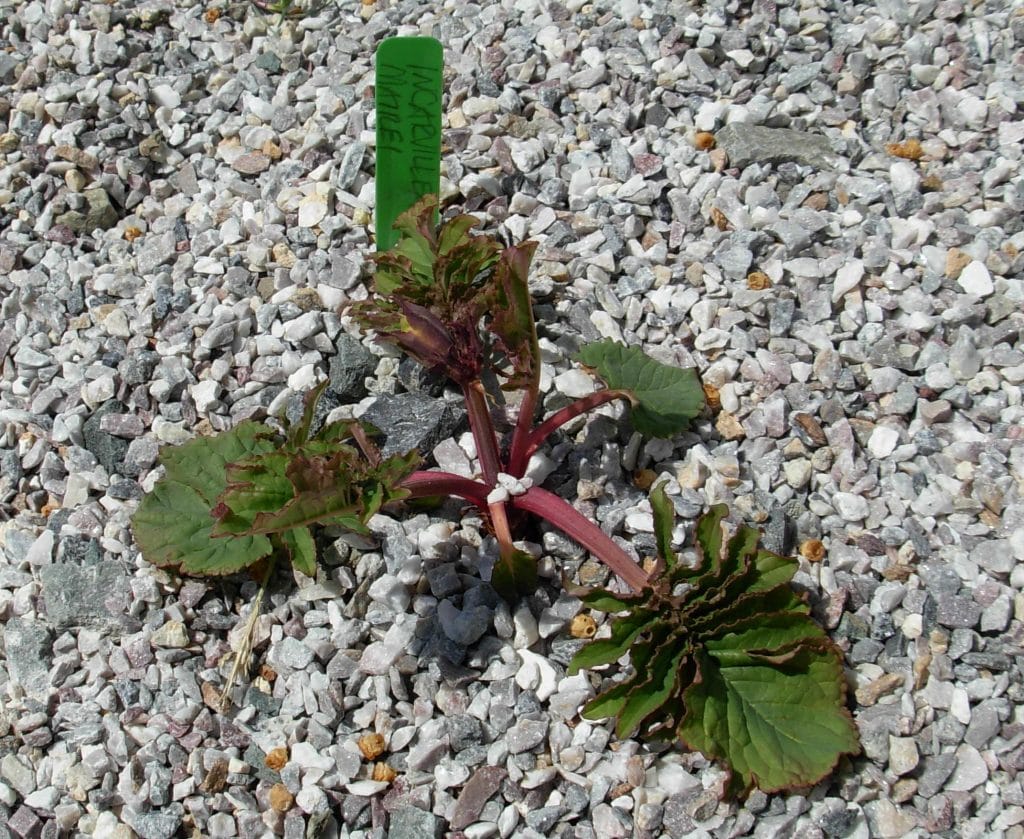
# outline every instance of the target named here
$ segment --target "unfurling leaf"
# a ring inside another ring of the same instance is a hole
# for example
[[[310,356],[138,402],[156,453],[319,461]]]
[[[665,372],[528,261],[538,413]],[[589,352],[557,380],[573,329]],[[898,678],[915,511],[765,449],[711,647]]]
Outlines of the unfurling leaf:
[[[691,421],[704,407],[704,395],[700,380],[695,369],[673,367],[654,360],[637,348],[608,340],[587,345],[579,353],[579,361],[593,370],[606,384],[609,389],[621,391],[628,395],[632,403],[632,422],[637,431],[649,437],[670,437],[686,429]]]
[[[721,759],[730,770],[729,792],[743,795],[755,786],[768,792],[812,785],[832,771],[842,756],[859,751],[856,727],[844,704],[846,687],[840,651],[810,617],[808,608],[789,586],[797,561],[758,548],[758,532],[741,525],[727,540],[721,527],[727,511],[723,505],[714,506],[696,525],[698,562],[695,568],[680,564],[671,549],[671,506],[661,486],[652,492],[656,540],[661,557],[658,570],[640,596],[619,598],[599,588],[579,596],[590,606],[620,613],[611,619],[611,636],[583,647],[570,663],[569,672],[609,663],[629,652],[633,672],[593,699],[582,711],[586,718],[616,717],[619,737],[633,734],[672,735],[711,758]]]
[[[495,237],[471,235],[478,221],[470,215],[458,215],[435,228],[432,222],[437,209],[437,196],[427,196],[399,217],[395,227],[402,235],[395,248],[375,255],[374,297],[352,305],[351,313],[363,326],[376,330],[379,339],[393,343],[429,369],[442,373],[461,385],[479,376],[488,349],[482,336],[482,323],[486,321],[500,352],[507,356],[513,372],[506,377],[511,385],[522,386],[538,375],[538,352],[527,281],[528,266],[536,245],[530,242],[505,249]]]

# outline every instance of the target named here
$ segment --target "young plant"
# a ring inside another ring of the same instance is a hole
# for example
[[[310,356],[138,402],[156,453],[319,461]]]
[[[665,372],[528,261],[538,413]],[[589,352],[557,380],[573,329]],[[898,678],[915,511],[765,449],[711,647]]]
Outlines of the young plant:
[[[392,250],[377,254],[373,297],[352,307],[354,319],[461,389],[479,460],[479,477],[471,478],[421,467],[416,451],[383,459],[372,439],[376,430],[355,421],[328,424],[314,436],[309,433],[322,385],[307,397],[303,419],[281,436],[251,421],[217,437],[199,438],[160,455],[165,474],[141,503],[132,523],[136,539],[148,561],[192,574],[225,574],[284,557],[307,576],[316,573],[311,524],[339,525],[365,534],[369,518],[388,504],[405,499],[455,495],[478,507],[496,540],[499,555],[489,581],[508,600],[536,588],[536,560],[516,546],[513,528],[526,515],[534,515],[563,531],[609,567],[634,594],[588,593],[584,598],[592,607],[630,613],[613,621],[613,639],[595,642],[577,657],[576,667],[614,661],[634,645],[635,676],[587,706],[590,716],[619,715],[622,735],[640,727],[670,731],[709,754],[730,761],[742,780],[737,791],[761,782],[771,789],[807,782],[828,770],[851,743],[838,722],[833,741],[810,744],[806,759],[798,747],[778,749],[797,769],[766,773],[753,757],[739,758],[736,713],[765,714],[761,704],[731,701],[736,673],[763,672],[771,706],[782,695],[775,685],[784,675],[799,691],[818,684],[820,701],[842,719],[841,668],[837,654],[788,588],[792,561],[756,550],[756,533],[743,529],[719,556],[721,510],[700,531],[708,566],[692,572],[676,562],[670,551],[667,498],[654,493],[662,565],[651,578],[601,527],[526,476],[531,458],[552,434],[577,416],[613,400],[629,402],[636,431],[666,438],[680,433],[705,405],[697,372],[665,365],[634,349],[607,340],[584,347],[578,360],[607,386],[536,422],[540,396],[540,356],[528,285],[528,269],[535,243],[505,247],[493,237],[470,235],[477,220],[461,214],[436,227],[437,198],[421,199],[395,222],[401,238]],[[498,389],[521,394],[509,440],[500,438],[492,413],[500,403]],[[776,715],[766,723],[770,732],[785,733]],[[699,734],[702,718],[712,727]]]
[[[582,712],[586,718],[617,717],[617,735],[624,738],[637,732],[673,737],[730,767],[728,792],[743,795],[755,786],[767,792],[810,786],[829,774],[843,755],[859,752],[857,729],[845,704],[846,687],[841,652],[810,617],[808,608],[789,585],[798,563],[758,547],[759,533],[741,525],[727,541],[722,537],[726,506],[716,505],[698,521],[695,534],[699,561],[694,567],[681,563],[672,549],[673,510],[661,484],[651,494],[659,559],[648,583],[640,593],[624,595],[597,588],[575,590],[584,602],[596,610],[616,613],[609,637],[593,641],[577,653],[570,665],[570,673],[614,662],[628,653],[634,672],[587,703]]]

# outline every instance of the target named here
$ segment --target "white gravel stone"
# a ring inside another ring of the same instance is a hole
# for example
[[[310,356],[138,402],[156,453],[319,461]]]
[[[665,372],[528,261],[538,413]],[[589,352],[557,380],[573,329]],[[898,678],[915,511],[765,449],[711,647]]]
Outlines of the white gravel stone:
[[[967,264],[961,272],[957,280],[958,284],[965,292],[981,297],[986,297],[994,293],[994,284],[988,269],[984,263],[974,260]]]
[[[846,492],[836,492],[832,498],[832,504],[838,514],[846,521],[860,521],[867,517],[869,510],[869,506],[867,500],[861,496]]]
[[[895,449],[899,441],[899,431],[889,426],[876,426],[871,435],[868,442],[868,449],[872,456],[879,458],[884,458],[889,456]]]

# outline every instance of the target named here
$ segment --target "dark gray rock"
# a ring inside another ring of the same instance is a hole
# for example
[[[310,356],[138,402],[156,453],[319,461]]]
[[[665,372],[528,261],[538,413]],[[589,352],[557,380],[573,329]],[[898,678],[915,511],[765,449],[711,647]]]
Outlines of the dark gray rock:
[[[120,364],[119,369],[122,380],[125,384],[131,386],[150,383],[155,369],[159,362],[160,358],[158,354],[150,350],[141,350],[130,353]]]
[[[483,733],[482,724],[477,718],[464,714],[450,716],[446,719],[450,745],[453,751],[458,752],[470,746],[479,744]]]
[[[52,633],[44,624],[16,617],[8,620],[0,630],[7,660],[7,665],[12,681],[20,686],[29,697],[42,700],[46,698],[49,692],[49,668],[52,657]]]
[[[90,233],[97,229],[108,229],[116,224],[118,220],[118,213],[111,203],[107,193],[103,188],[87,189],[83,192],[87,205],[85,213],[75,210],[67,211],[56,217],[55,222],[60,225],[65,225],[78,233]]]
[[[447,380],[445,376],[426,369],[416,361],[407,357],[400,362],[397,372],[397,379],[408,392],[421,392],[433,397],[440,396]]]
[[[494,610],[484,605],[466,608],[459,610],[450,600],[446,599],[440,602],[437,610],[438,620],[444,635],[459,644],[465,646],[475,643],[490,627]]]
[[[89,419],[84,422],[82,429],[84,447],[93,454],[108,473],[119,473],[127,452],[129,444],[127,440],[117,437],[102,430],[100,426],[102,417],[109,413],[125,413],[126,406],[118,400],[110,400],[98,408]]]
[[[328,388],[321,395],[317,402],[309,432],[311,436],[319,432],[323,426],[326,418],[333,410],[341,405],[341,400]],[[285,416],[289,423],[297,424],[301,421],[305,408],[305,400],[308,393],[299,393],[289,398],[285,411]]]
[[[377,361],[370,351],[355,337],[341,333],[336,343],[337,352],[330,360],[328,373],[331,390],[341,398],[360,399],[365,393],[364,380],[374,372]]]
[[[390,815],[390,828],[388,834],[389,839],[439,839],[443,826],[440,819],[431,813],[411,805],[405,805],[395,808]]]
[[[56,628],[86,627],[110,631],[122,626],[121,618],[130,601],[128,578],[119,564],[112,561],[102,561],[96,564],[82,565],[62,563],[44,566],[39,570],[48,621]]]
[[[839,159],[824,136],[788,129],[771,128],[743,123],[734,123],[724,127],[716,135],[717,145],[726,151],[731,166],[743,168],[752,163],[777,163],[793,162],[824,169],[835,168]]]
[[[360,418],[381,430],[385,438],[380,450],[384,456],[406,453],[414,449],[428,453],[443,439],[452,436],[462,421],[464,414],[461,408],[456,408],[439,399],[435,399],[420,393],[406,393],[379,397]]]

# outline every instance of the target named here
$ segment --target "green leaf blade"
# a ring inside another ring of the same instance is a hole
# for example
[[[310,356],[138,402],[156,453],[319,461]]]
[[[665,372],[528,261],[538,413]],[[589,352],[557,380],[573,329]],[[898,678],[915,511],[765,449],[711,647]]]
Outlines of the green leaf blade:
[[[300,527],[282,532],[278,536],[281,546],[287,553],[294,568],[309,577],[314,578],[316,574],[316,552],[315,545],[312,535],[307,527]]]
[[[212,507],[223,490],[225,481],[224,471],[227,464],[241,460],[249,456],[271,451],[278,447],[271,432],[263,425],[254,421],[245,421],[229,431],[211,437],[197,437],[179,446],[166,446],[161,449],[159,461],[165,468],[164,480],[181,483],[190,487]]]
[[[638,349],[609,340],[586,345],[580,352],[578,357],[581,363],[592,368],[610,389],[626,391],[633,401],[632,422],[637,431],[649,437],[670,437],[683,431],[704,407],[705,399],[700,380],[695,369],[673,367],[654,360]]]
[[[132,519],[133,535],[146,560],[156,566],[178,568],[182,573],[200,575],[225,575],[240,571],[271,553],[271,543],[265,536],[255,535],[215,539],[211,530],[215,521],[208,503],[194,489],[179,482],[162,479],[142,500]]]
[[[766,792],[810,786],[831,772],[842,755],[860,751],[855,724],[844,705],[845,683],[840,655],[830,642],[798,645],[784,661],[762,661],[739,658],[735,665],[703,653],[698,657],[700,676],[683,694],[687,710],[678,732],[688,746],[725,762],[731,769],[730,792],[743,794],[755,785]]]
[[[628,651],[639,634],[649,627],[656,613],[651,610],[637,610],[628,615],[614,619],[611,629],[611,635],[607,638],[593,640],[575,654],[569,665],[569,675],[573,675],[583,668],[587,669],[617,661]]]

